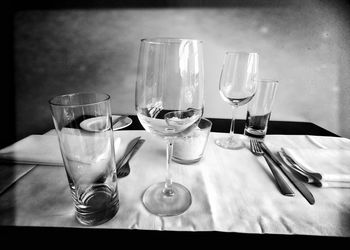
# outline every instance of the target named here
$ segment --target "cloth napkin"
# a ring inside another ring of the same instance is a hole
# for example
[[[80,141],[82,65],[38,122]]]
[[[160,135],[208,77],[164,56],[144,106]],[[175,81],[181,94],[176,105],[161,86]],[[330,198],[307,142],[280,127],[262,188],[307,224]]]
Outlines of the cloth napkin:
[[[24,165],[13,164],[9,165],[4,165],[0,166],[0,194],[1,194],[9,188],[14,183],[25,175],[32,170],[35,166],[36,165]]]
[[[7,147],[0,150],[0,160],[4,161],[22,164],[37,164],[46,165],[63,166],[63,162],[59,147],[57,135],[53,134],[47,135],[31,135]]]
[[[3,165],[0,165],[0,195],[12,185],[32,170],[36,165],[55,166],[63,166],[63,162],[58,141],[58,138],[55,130],[51,130],[43,135],[31,135],[11,145],[0,150],[0,161]],[[119,137],[114,131],[114,143],[116,162],[120,160],[129,142],[133,139],[126,136]]]
[[[270,143],[270,147],[276,152],[282,149],[299,165],[313,172],[319,172],[322,176],[322,187],[331,187],[350,188],[350,173],[349,169],[350,159],[350,140],[345,138],[314,136],[294,136],[294,142],[286,140],[283,142],[276,142]],[[303,142],[296,141],[297,139],[301,139],[304,138]]]
[[[298,149],[284,148],[284,151],[300,166],[310,172],[316,172],[320,173],[322,177],[321,181],[325,184],[323,187],[336,187],[336,183],[341,186],[345,183],[349,183],[343,187],[350,187],[350,174],[347,168],[350,162],[350,150],[342,149]]]
[[[50,131],[43,135],[31,135],[11,145],[0,150],[0,161],[5,162],[21,164],[39,165],[58,166],[63,166],[63,162],[61,154],[57,135],[54,130],[50,130]],[[133,138],[123,137],[119,136],[115,131],[114,134],[114,143],[116,162],[120,160],[128,144]]]

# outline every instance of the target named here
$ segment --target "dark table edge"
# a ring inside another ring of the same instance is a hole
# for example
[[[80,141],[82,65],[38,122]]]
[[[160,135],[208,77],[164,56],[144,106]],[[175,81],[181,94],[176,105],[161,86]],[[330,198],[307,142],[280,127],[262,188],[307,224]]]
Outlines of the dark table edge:
[[[65,244],[71,245],[71,241],[75,241],[80,246],[83,240],[87,243],[90,238],[95,242],[106,240],[104,244],[114,243],[118,245],[122,241],[132,246],[140,244],[142,246],[158,244],[158,247],[161,247],[160,242],[170,244],[175,247],[178,244],[183,246],[187,242],[204,244],[207,243],[215,243],[222,245],[232,243],[242,246],[254,246],[258,243],[265,245],[271,245],[272,242],[280,242],[289,247],[294,245],[299,247],[302,242],[304,247],[309,245],[313,247],[327,243],[339,243],[350,240],[348,237],[322,236],[314,235],[280,234],[258,233],[246,233],[232,232],[210,231],[170,231],[134,229],[125,229],[93,228],[90,227],[82,228],[60,227],[30,226],[0,226],[0,233],[2,241],[12,241],[20,238],[27,245],[32,243],[36,244],[38,239],[46,240],[55,239],[55,243],[59,244],[59,239],[64,240]]]
[[[325,136],[329,136],[338,137],[340,136],[319,126],[315,124],[310,122],[292,121],[286,121],[270,120],[268,126],[267,134],[275,134],[298,135],[306,135]],[[229,133],[230,126],[231,120],[223,118],[215,118],[205,117],[210,120],[211,120],[213,124],[211,131],[216,132]],[[123,130],[144,130],[136,115],[128,115],[134,122],[129,126]],[[235,133],[243,134],[244,130],[244,124],[245,120],[237,119],[235,122]]]

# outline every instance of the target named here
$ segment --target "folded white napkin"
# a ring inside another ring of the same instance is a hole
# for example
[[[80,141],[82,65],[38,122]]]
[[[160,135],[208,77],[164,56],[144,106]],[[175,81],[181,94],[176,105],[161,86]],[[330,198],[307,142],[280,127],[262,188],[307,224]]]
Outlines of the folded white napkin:
[[[350,140],[346,138],[336,137],[317,136],[301,135],[280,137],[271,135],[264,141],[272,151],[277,152],[283,148],[286,153],[298,164],[305,168],[305,167],[313,172],[319,172],[322,176],[322,187],[335,187],[350,188],[350,170],[349,166],[350,162]]]
[[[321,176],[322,187],[334,187],[339,186],[350,187],[350,172],[348,167],[350,162],[350,150],[344,149],[320,149],[318,148],[312,149],[282,148],[300,167],[310,172],[318,172]],[[349,184],[344,184],[343,182],[349,183]],[[340,182],[338,185],[335,183]]]
[[[31,135],[11,145],[0,150],[0,161],[7,162],[22,164],[33,164],[57,166],[63,166],[63,162],[56,133],[54,131],[50,131],[43,135]],[[118,136],[118,134],[114,131],[114,139],[116,162],[118,162],[125,151],[127,144],[134,138],[122,137]]]
[[[59,147],[57,135],[31,135],[7,147],[0,150],[0,159],[6,161],[24,164],[30,164],[53,165],[62,165],[63,167],[63,162]]]

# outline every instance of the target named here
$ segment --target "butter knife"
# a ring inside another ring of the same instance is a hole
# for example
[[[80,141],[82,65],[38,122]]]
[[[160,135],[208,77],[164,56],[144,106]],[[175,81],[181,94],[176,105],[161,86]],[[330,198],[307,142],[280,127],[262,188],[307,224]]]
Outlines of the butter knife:
[[[281,148],[281,151],[283,154],[288,160],[291,164],[300,170],[306,173],[310,176],[319,180],[321,180],[323,178],[321,174],[310,170],[303,167],[298,163],[286,152],[287,150],[288,149]]]
[[[129,162],[136,153],[141,147],[145,141],[144,139],[139,139],[135,145],[132,149],[132,151],[123,161],[121,165],[118,169],[117,175],[119,179],[120,178],[127,176],[130,172],[130,167]]]
[[[125,161],[126,158],[132,153],[133,149],[136,145],[138,141],[139,141],[141,137],[139,137],[141,136],[137,137],[131,140],[127,146],[124,154],[120,160],[116,163],[116,168],[117,170],[122,166]]]
[[[326,188],[350,188],[350,182],[336,181],[324,181],[320,180],[316,177],[310,174],[309,172],[303,171],[303,169],[294,162],[289,159],[283,152],[283,151],[278,152],[278,153],[280,157],[288,168],[303,180],[308,183],[312,185],[314,185],[321,188],[321,187]],[[304,177],[301,176],[304,175]]]
[[[310,184],[314,185],[318,187],[322,187],[322,183],[319,179],[314,176],[309,174],[298,167],[295,163],[290,160],[287,155],[285,155],[283,151],[279,151],[281,152],[278,152],[279,157],[280,157],[285,165],[286,166],[297,176],[303,181]]]
[[[345,182],[350,183],[350,174],[327,174],[316,172],[309,167],[311,166],[307,166],[298,161],[292,155],[289,151],[289,150],[285,148],[281,148],[281,150],[284,154],[290,161],[294,163],[294,166],[298,167],[300,170],[308,174],[308,175],[318,179],[319,181],[336,182]]]
[[[261,142],[261,145],[263,150],[269,158],[270,157],[273,161],[283,172],[293,184],[305,198],[312,206],[315,202],[315,200],[312,194],[304,184],[294,177],[294,175],[290,172],[286,168],[273,154],[267,147],[264,142]]]

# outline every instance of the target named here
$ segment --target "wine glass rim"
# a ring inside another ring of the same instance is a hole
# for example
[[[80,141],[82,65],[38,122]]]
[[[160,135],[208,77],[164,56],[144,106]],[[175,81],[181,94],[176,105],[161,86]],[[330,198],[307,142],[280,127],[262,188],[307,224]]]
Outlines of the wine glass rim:
[[[278,80],[270,78],[262,78],[255,80],[260,83],[273,83],[278,84],[279,82]]]
[[[141,42],[145,42],[153,44],[159,44],[176,43],[180,43],[188,41],[193,42],[203,43],[203,41],[202,40],[186,38],[167,37],[166,37],[153,37],[149,38],[145,38],[141,39]]]
[[[49,101],[49,104],[53,106],[70,107],[78,107],[83,106],[100,104],[109,100],[110,100],[110,95],[104,93],[84,92],[75,92],[73,93],[63,94],[52,97]],[[91,95],[99,96],[98,100],[90,102],[85,102],[73,104],[65,104],[61,102],[59,102],[65,98],[69,98],[77,96],[90,96],[88,95],[93,96]]]
[[[250,54],[255,55],[253,54],[258,55],[258,53],[256,52],[242,51],[226,51],[225,55],[226,53],[227,55],[232,54]]]

